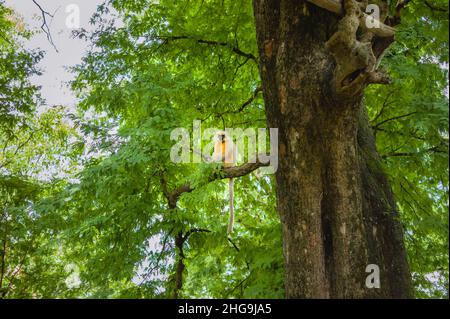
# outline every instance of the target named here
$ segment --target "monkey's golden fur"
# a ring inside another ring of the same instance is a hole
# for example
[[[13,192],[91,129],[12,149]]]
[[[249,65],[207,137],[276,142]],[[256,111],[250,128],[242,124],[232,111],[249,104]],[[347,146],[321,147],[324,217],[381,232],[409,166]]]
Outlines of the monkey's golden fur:
[[[225,131],[217,131],[214,137],[215,138],[214,151],[212,158],[214,162],[222,162],[225,168],[234,166],[237,161],[237,149],[231,138],[227,134]],[[233,178],[229,178],[229,189],[230,211],[230,215],[228,227],[227,232],[228,236],[232,232],[234,223],[234,182]]]

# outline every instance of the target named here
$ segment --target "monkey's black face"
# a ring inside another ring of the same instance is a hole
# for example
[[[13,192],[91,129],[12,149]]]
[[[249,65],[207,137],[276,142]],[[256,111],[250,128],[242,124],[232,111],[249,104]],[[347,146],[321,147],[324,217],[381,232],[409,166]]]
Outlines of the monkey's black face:
[[[219,141],[224,142],[226,138],[224,134],[222,134],[217,137],[219,137]]]

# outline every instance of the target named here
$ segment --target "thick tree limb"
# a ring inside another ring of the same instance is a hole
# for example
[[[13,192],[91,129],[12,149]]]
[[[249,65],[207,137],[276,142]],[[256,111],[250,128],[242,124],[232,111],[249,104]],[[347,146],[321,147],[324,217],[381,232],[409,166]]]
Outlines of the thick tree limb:
[[[235,111],[227,111],[219,113],[216,115],[221,116],[227,114],[235,114],[240,113],[249,105],[254,101],[260,92],[262,92],[262,88],[263,87],[259,86],[253,92],[252,96],[247,100]]]
[[[256,160],[244,164],[239,166],[231,167],[222,169],[222,174],[216,173],[212,175],[208,178],[208,182],[220,179],[241,177],[247,175],[257,169],[261,167],[269,166],[270,163],[263,163],[259,161],[259,155]],[[170,208],[175,208],[178,200],[180,196],[184,193],[188,193],[193,191],[196,188],[189,183],[180,186],[171,192],[169,192],[167,187],[167,183],[163,177],[161,177],[161,183],[164,195],[167,198]]]
[[[183,283],[183,272],[185,268],[184,259],[185,257],[183,249],[184,240],[183,239],[183,233],[179,232],[175,238],[175,245],[178,250],[178,258],[176,266],[175,277],[175,285],[173,293],[173,297],[174,299],[178,299]]]
[[[438,145],[433,147],[429,148],[417,151],[418,152],[391,152],[380,156],[384,159],[388,158],[389,157],[409,157],[418,155],[426,153],[433,153],[448,154],[448,150],[440,149]]]
[[[343,14],[343,9],[342,4],[340,0],[306,0],[309,2],[328,11],[341,15]]]
[[[368,75],[368,83],[375,84],[389,84],[391,83],[391,79],[388,74],[379,71],[375,71],[373,72],[369,72]]]
[[[184,263],[185,256],[183,248],[184,244],[191,234],[195,233],[204,232],[208,233],[212,231],[208,230],[208,229],[194,228],[187,231],[183,236],[183,232],[179,232],[175,238],[175,245],[178,250],[178,258],[176,266],[175,278],[175,287],[173,293],[173,298],[176,299],[178,298],[183,285],[183,273],[186,267]]]

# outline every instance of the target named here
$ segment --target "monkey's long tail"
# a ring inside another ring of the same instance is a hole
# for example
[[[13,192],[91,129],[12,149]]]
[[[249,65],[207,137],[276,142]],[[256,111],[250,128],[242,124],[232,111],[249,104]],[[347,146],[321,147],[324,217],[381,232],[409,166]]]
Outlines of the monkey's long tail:
[[[233,231],[234,219],[234,180],[235,179],[231,178],[229,180],[229,200],[230,204],[229,207],[230,211],[229,216],[229,222],[227,231],[227,235],[228,235]]]

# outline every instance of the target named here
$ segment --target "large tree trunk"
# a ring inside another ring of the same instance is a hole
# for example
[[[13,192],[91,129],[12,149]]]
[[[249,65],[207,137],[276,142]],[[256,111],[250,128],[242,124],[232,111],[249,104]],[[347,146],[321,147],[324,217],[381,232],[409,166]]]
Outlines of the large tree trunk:
[[[336,74],[344,70],[325,44],[336,32],[339,18],[333,14],[300,0],[254,0],[254,10],[260,59],[260,68],[268,123],[269,127],[279,128],[279,166],[276,174],[277,204],[282,223],[286,276],[285,280],[286,296],[290,298],[364,298],[371,297],[406,298],[411,296],[410,277],[403,241],[401,225],[397,218],[395,203],[387,180],[380,167],[380,161],[362,101],[364,91],[356,89],[357,94],[343,94],[336,89]],[[369,263],[379,265],[381,285],[379,289],[366,287],[366,267]],[[354,78],[346,77],[351,82]]]

